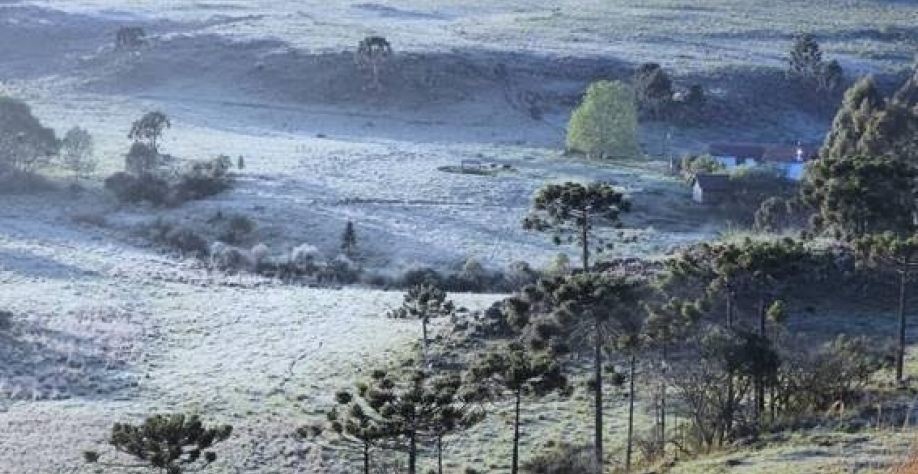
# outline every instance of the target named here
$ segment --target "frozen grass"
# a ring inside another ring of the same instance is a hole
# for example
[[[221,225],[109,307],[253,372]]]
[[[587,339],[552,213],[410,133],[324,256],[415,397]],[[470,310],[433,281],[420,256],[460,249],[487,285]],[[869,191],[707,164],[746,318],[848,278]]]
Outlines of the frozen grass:
[[[237,472],[348,472],[337,461],[290,436],[297,426],[317,420],[334,390],[349,385],[370,367],[403,358],[420,331],[415,323],[386,320],[381,315],[400,301],[400,294],[356,290],[331,291],[277,286],[260,278],[213,275],[194,262],[171,260],[144,247],[131,230],[157,216],[198,223],[219,211],[249,213],[258,223],[260,238],[278,252],[308,242],[333,255],[346,220],[353,220],[370,266],[394,270],[418,265],[451,266],[471,256],[496,266],[523,259],[539,265],[557,251],[544,236],[522,232],[519,222],[535,189],[549,181],[598,179],[615,182],[636,198],[635,213],[626,217],[626,234],[635,240],[616,246],[616,255],[656,256],[675,244],[707,238],[722,227],[691,206],[687,189],[659,175],[660,167],[632,161],[603,166],[559,158],[565,114],[548,115],[547,123],[534,122],[488,97],[442,107],[305,104],[289,99],[308,86],[295,74],[314,52],[349,50],[365,34],[385,34],[400,51],[497,51],[630,62],[658,61],[680,73],[706,72],[728,66],[781,66],[792,33],[811,30],[851,70],[898,68],[914,51],[916,8],[907,2],[711,0],[696,7],[672,0],[535,2],[527,0],[362,3],[302,1],[140,2],[97,0],[6,2],[0,9],[0,41],[18,46],[4,50],[0,92],[28,100],[43,121],[61,131],[78,124],[94,133],[101,164],[95,180],[121,168],[130,122],[151,109],[163,109],[174,121],[163,142],[164,151],[187,158],[245,155],[247,167],[233,192],[176,210],[119,207],[98,196],[4,197],[0,213],[0,306],[17,314],[15,327],[0,343],[0,473],[61,472],[80,464],[80,450],[98,448],[113,420],[136,420],[156,410],[189,410],[238,427],[217,469],[239,468]],[[773,447],[748,455],[730,472],[862,472],[876,467],[871,458],[904,447],[901,437],[881,435],[840,441],[818,453],[811,445]],[[571,401],[553,400],[526,408],[525,451],[536,452],[549,440],[589,440],[589,399],[582,394]],[[496,470],[505,468],[509,443],[505,405],[492,418],[450,448],[449,463]],[[125,23],[144,25],[165,46],[136,55],[114,55],[109,48],[116,27]],[[458,165],[465,158],[512,165],[518,172],[489,177],[442,174],[437,167]],[[626,403],[611,397],[609,408],[611,454],[618,457]],[[253,70],[263,58],[279,58],[270,83],[252,80]],[[718,472],[721,459],[678,465],[679,472]],[[695,149],[724,130],[682,131]],[[494,297],[462,295],[459,302],[472,308],[485,307]],[[101,216],[107,226],[77,224],[74,216]],[[264,87],[264,83],[286,87],[288,96]],[[639,425],[648,423],[641,403]]]

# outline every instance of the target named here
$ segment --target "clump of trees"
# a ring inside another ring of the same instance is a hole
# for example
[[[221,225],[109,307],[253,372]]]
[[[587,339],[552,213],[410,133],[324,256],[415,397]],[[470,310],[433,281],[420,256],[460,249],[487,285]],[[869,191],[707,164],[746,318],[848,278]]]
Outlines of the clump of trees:
[[[626,84],[616,81],[599,81],[590,85],[580,105],[574,110],[568,125],[566,146],[569,151],[582,153],[592,158],[634,158],[641,154],[637,136],[638,116],[632,91]]]
[[[133,123],[128,136],[133,142],[129,151],[125,156],[125,171],[113,174],[105,180],[105,186],[119,201],[133,203],[146,201],[156,205],[177,205],[192,200],[202,199],[223,192],[232,186],[232,177],[230,173],[233,163],[229,156],[221,155],[213,159],[188,161],[176,170],[166,169],[174,161],[171,157],[160,152],[160,142],[165,131],[171,127],[171,121],[163,112],[153,111],[145,114]]]
[[[787,60],[788,64],[787,76],[800,81],[805,84],[815,84],[817,89],[831,93],[839,89],[844,81],[844,73],[840,63],[836,60],[825,61],[819,45],[814,36],[808,33],[803,33],[795,36],[794,41]]]

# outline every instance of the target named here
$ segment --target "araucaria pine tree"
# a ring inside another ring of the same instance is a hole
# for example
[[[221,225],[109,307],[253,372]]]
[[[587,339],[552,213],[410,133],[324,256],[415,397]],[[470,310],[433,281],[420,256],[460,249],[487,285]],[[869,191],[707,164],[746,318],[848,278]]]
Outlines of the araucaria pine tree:
[[[559,365],[550,353],[543,351],[531,351],[518,342],[494,348],[481,357],[471,368],[472,379],[488,392],[494,394],[511,392],[514,402],[514,429],[511,468],[511,474],[517,474],[519,469],[519,449],[522,399],[526,396],[541,396],[554,391],[564,392],[567,387],[567,383]]]
[[[146,467],[163,474],[180,474],[190,469],[197,470],[214,462],[217,458],[216,452],[208,450],[216,444],[229,438],[233,428],[229,425],[206,428],[197,415],[173,414],[171,415],[155,415],[147,418],[141,426],[117,423],[113,426],[108,443],[119,452],[132,456],[139,464],[130,467]],[[100,453],[88,451],[83,453],[85,461],[92,464],[109,465],[100,461]]]
[[[857,240],[855,244],[861,256],[867,263],[896,274],[898,278],[899,291],[897,308],[898,322],[898,330],[896,360],[896,380],[902,382],[904,378],[904,358],[906,342],[906,286],[918,268],[918,235],[899,236],[891,232],[866,236]]]
[[[341,238],[341,249],[345,256],[352,258],[356,255],[357,249],[357,235],[353,223],[349,220],[346,224],[344,231]]]
[[[349,414],[343,420],[336,411],[332,416],[333,424],[336,420],[341,426],[332,428],[348,435],[353,442],[364,443],[364,470],[370,467],[369,451],[375,446],[408,454],[408,474],[416,474],[419,450],[424,443],[434,439],[441,449],[443,437],[470,426],[481,418],[471,405],[464,403],[460,395],[461,383],[455,375],[432,377],[420,370],[413,370],[400,374],[392,374],[385,371],[377,370],[372,373],[369,383],[358,384],[356,394],[342,392],[337,395],[339,406],[348,406]],[[442,458],[442,451],[438,457]]]
[[[630,211],[630,203],[622,193],[608,185],[600,183],[592,183],[585,186],[579,183],[568,182],[563,184],[550,184],[541,189],[535,197],[530,215],[524,219],[523,225],[525,229],[554,233],[553,239],[556,244],[577,242],[581,247],[583,270],[588,271],[592,244],[596,252],[602,252],[607,246],[605,241],[594,232],[597,224],[615,227],[620,225],[620,213]]]
[[[358,390],[358,397],[349,392],[343,391],[336,394],[336,406],[326,414],[332,431],[337,434],[341,443],[354,447],[359,450],[362,458],[363,474],[370,474],[372,450],[386,441],[390,435],[386,430],[385,422],[373,413],[373,408],[368,406],[364,398],[367,394],[367,385],[362,385]]]
[[[453,314],[455,310],[455,306],[452,301],[447,298],[446,292],[434,285],[426,284],[413,287],[405,294],[402,306],[388,313],[388,317],[397,318],[419,319],[422,324],[422,336],[424,364],[426,368],[429,364],[429,336],[428,327],[430,320],[434,318],[447,317]]]

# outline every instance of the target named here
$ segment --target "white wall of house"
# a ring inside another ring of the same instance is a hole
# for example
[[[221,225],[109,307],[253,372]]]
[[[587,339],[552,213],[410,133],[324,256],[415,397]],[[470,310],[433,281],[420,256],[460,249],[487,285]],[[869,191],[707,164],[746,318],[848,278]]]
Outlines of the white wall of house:
[[[727,169],[736,168],[738,159],[734,156],[712,156],[716,160]]]
[[[794,162],[792,163],[787,163],[785,167],[784,166],[785,175],[789,180],[799,181],[803,179],[805,171],[805,163],[801,162]]]
[[[693,200],[699,203],[703,203],[703,191],[697,181],[696,181],[694,185],[693,186]]]

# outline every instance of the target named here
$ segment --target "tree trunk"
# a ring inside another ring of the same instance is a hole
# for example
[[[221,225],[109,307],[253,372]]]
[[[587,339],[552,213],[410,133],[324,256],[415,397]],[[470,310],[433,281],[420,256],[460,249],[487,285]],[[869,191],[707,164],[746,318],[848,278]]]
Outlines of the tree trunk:
[[[583,213],[583,220],[581,230],[582,255],[583,265],[583,270],[585,273],[589,271],[589,245],[588,238],[589,224],[587,214],[587,212],[584,208]]]
[[[408,474],[416,474],[417,452],[417,434],[412,431],[409,435],[409,457]]]
[[[728,291],[727,298],[727,308],[728,328],[732,328],[734,323],[734,297],[732,291]]]
[[[661,371],[662,375],[660,406],[660,436],[661,446],[665,451],[666,441],[666,402],[667,388],[666,373],[668,369],[667,363],[668,355],[668,347],[666,343],[664,343],[662,351],[663,355],[663,367]]]
[[[443,436],[441,433],[437,438],[438,470],[438,474],[443,474],[443,443],[442,445]]]
[[[595,324],[594,371],[595,382],[594,391],[594,433],[595,455],[597,466],[601,473],[603,462],[603,425],[602,376],[602,338],[600,324],[596,319]]]
[[[765,406],[765,381],[762,374],[756,374],[755,381],[755,407],[754,414],[756,425],[760,424]],[[766,298],[764,290],[760,290],[759,301],[759,335],[767,340],[766,323]]]
[[[896,380],[901,383],[904,377],[904,361],[906,337],[906,321],[905,314],[906,300],[905,296],[907,279],[907,271],[901,269],[900,274],[900,282],[898,308],[898,317],[899,321],[898,336],[898,342],[896,364]]]
[[[423,361],[424,365],[423,369],[427,371],[429,362],[428,357],[428,318],[425,316],[422,320],[422,328],[423,336],[422,334],[423,342]]]
[[[364,447],[363,460],[364,474],[370,474],[370,447],[369,443],[365,442]]]
[[[633,446],[633,431],[634,411],[635,381],[634,383],[635,375],[636,355],[632,352],[630,357],[629,378],[629,411],[628,418],[627,441],[625,467],[626,472],[630,472],[631,466]]]
[[[511,474],[518,474],[519,454],[520,426],[521,388],[517,388],[515,394],[514,431]]]

